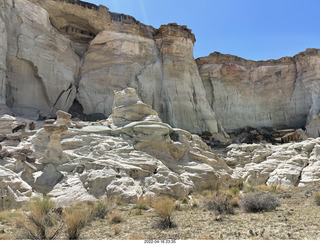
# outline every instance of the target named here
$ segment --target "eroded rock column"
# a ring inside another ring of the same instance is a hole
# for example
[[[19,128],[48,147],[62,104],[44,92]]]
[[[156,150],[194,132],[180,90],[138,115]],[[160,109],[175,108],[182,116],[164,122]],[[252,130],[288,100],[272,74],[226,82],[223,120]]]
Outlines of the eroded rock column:
[[[44,158],[42,159],[42,163],[47,163],[60,164],[68,161],[68,159],[63,153],[61,145],[60,135],[64,132],[68,130],[68,128],[66,124],[49,124],[44,126],[45,131],[50,135],[50,140],[47,146],[47,149]]]

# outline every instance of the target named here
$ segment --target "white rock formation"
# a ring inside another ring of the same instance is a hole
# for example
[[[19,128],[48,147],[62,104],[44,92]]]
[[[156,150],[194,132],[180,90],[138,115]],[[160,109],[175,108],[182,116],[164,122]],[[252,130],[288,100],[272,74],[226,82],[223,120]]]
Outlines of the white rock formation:
[[[247,182],[253,185],[259,185],[263,184],[272,185],[295,186],[303,186],[311,182],[319,181],[319,166],[318,163],[319,157],[318,150],[319,137],[315,139],[308,139],[301,142],[293,143],[288,143],[280,145],[262,144],[246,144],[238,145],[234,144],[229,146],[227,154],[225,158],[227,164],[233,168],[233,177],[242,179]]]
[[[28,177],[28,181],[34,179],[33,189],[47,194],[63,205],[76,201],[97,199],[104,196],[119,196],[128,201],[134,202],[144,195],[170,195],[176,197],[185,197],[192,191],[202,190],[211,182],[230,179],[231,172],[229,167],[221,161],[199,137],[181,129],[175,129],[161,121],[157,114],[149,105],[142,103],[132,88],[129,88],[116,92],[113,113],[108,120],[86,125],[82,128],[70,128],[61,135],[61,150],[68,160],[55,163],[52,159],[43,161],[47,149],[52,141],[48,141],[47,127],[65,126],[65,124],[55,124],[45,125],[45,129],[38,130],[36,134],[30,137],[27,142],[20,142],[30,147],[35,153],[36,161],[33,165],[37,168],[36,172],[31,171],[34,177]],[[73,199],[72,194],[76,191],[80,191]]]
[[[206,57],[197,59],[200,75],[206,89],[208,101],[217,115],[217,119],[220,121],[227,132],[248,126],[255,127],[294,128],[302,128],[309,124],[309,129],[308,136],[314,137],[318,137],[318,130],[319,126],[315,124],[312,118],[318,115],[320,110],[320,82],[319,78],[320,70],[318,64],[320,61],[320,54],[318,49],[309,49],[292,57],[285,57],[278,60],[256,61],[247,60],[234,56],[217,53],[213,53]]]
[[[74,84],[78,69],[79,59],[72,49],[70,41],[51,26],[48,13],[44,9],[25,0],[1,0],[2,5],[0,19],[0,32],[8,35],[6,36],[1,34],[0,45],[0,71],[7,67],[6,73],[7,79],[6,79],[8,90],[6,96],[6,102],[9,106],[16,114],[27,115],[30,117],[38,118],[40,114],[45,115],[49,114],[55,109],[68,110],[74,99],[76,91]],[[0,96],[3,102],[3,81],[0,86]],[[3,66],[2,58],[4,58],[6,66]],[[0,72],[0,82],[4,79]]]
[[[1,201],[0,205],[0,209],[9,209],[16,208],[21,206],[21,203],[28,201],[29,197],[33,196],[32,195],[32,190],[31,186],[21,179],[17,174],[10,170],[2,166],[0,166],[0,194],[1,196],[0,201]]]

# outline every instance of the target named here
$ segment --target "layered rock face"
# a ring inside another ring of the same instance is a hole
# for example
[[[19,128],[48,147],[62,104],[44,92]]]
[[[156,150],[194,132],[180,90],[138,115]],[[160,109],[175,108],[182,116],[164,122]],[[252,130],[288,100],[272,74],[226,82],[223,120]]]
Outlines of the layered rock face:
[[[278,60],[260,61],[252,61],[239,58],[234,56],[217,53],[213,53],[207,57],[197,59],[200,75],[206,89],[207,95],[207,99],[226,130],[230,131],[248,126],[254,127],[295,128],[303,128],[309,123],[314,115],[318,116],[319,110],[319,89],[320,85],[319,74],[320,70],[317,64],[320,60],[320,54],[318,49],[309,49],[293,57],[286,57]],[[316,138],[319,134],[311,125],[308,135]]]
[[[105,6],[98,6],[80,1],[47,0],[43,1],[29,0],[19,0],[15,1],[1,0],[0,30],[1,34],[0,47],[1,56],[0,65],[0,95],[2,102],[12,109],[15,114],[34,118],[54,115],[57,110],[69,111],[75,116],[86,116],[107,118],[111,113],[115,90],[131,87],[135,88],[142,101],[152,106],[158,113],[161,119],[172,126],[182,128],[194,133],[209,131],[221,140],[225,140],[227,136],[217,120],[214,112],[206,100],[204,87],[201,81],[193,55],[194,36],[187,27],[171,24],[156,29],[141,23],[130,16],[110,12]]]
[[[30,117],[37,117],[41,114],[46,115],[50,114],[54,109],[59,109],[68,110],[74,99],[76,90],[74,84],[74,80],[78,69],[77,67],[79,60],[72,49],[70,44],[70,40],[59,33],[50,23],[48,13],[44,9],[24,0],[12,1],[2,0],[1,18],[5,23],[4,27],[6,31],[7,37],[2,39],[0,47],[7,43],[6,48],[0,50],[8,51],[2,56],[6,61],[6,90],[5,101],[15,114],[26,115]]]
[[[174,127],[178,127],[198,134],[208,131],[214,134],[214,138],[224,142],[229,138],[224,129],[229,132],[246,127],[302,128],[306,127],[308,136],[318,137],[319,117],[319,50],[310,49],[291,58],[256,62],[239,58],[234,56],[215,53],[195,61],[192,54],[195,37],[187,27],[174,24],[163,25],[158,29],[145,25],[128,15],[113,13],[103,6],[98,6],[77,0],[19,0],[13,1],[1,0],[0,25],[0,102],[2,113],[8,112],[8,106],[14,114],[35,118],[54,115],[60,109],[82,118],[106,118],[111,114],[115,90],[131,87],[135,88],[142,101],[152,106],[162,120]]]

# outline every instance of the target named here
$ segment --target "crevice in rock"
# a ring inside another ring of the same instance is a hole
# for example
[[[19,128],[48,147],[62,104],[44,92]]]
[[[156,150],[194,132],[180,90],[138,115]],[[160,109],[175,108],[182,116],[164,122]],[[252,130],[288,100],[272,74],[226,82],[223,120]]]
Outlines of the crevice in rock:
[[[65,90],[62,90],[57,99],[56,100],[56,101],[53,105],[54,108],[58,102],[63,94],[69,91],[69,93],[66,99],[65,103],[65,105],[69,97],[72,90],[73,85],[70,83],[69,87]]]
[[[294,82],[291,93],[290,97],[290,101],[292,100],[293,94],[296,88],[298,80],[298,73],[296,60],[293,58],[292,59],[292,60],[294,64]]]
[[[12,108],[15,102],[14,95],[13,97],[12,90],[13,89],[8,81],[7,83],[6,81],[6,94],[5,92],[6,105],[10,108]]]
[[[211,79],[210,77],[207,83],[207,87],[204,83],[205,82],[201,82],[204,84],[205,89],[207,93],[207,101],[208,99],[209,104],[214,111],[214,89],[212,77]],[[211,94],[212,97],[210,98],[209,96],[208,98],[208,94]]]
[[[306,163],[302,168],[298,177],[297,180],[293,185],[296,187],[300,184],[302,176],[302,173],[305,168],[309,166],[309,163]]]

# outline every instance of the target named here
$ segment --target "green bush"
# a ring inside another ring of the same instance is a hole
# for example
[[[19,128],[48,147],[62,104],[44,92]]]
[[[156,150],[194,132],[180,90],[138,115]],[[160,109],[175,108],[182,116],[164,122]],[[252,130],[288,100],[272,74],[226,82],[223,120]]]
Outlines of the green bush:
[[[109,199],[105,198],[105,199],[99,201],[95,203],[93,207],[92,214],[94,218],[98,218],[102,219],[106,218],[107,214],[114,208],[115,208],[115,202]]]
[[[182,201],[182,204],[188,204],[188,201],[185,197]]]
[[[276,209],[276,207],[280,206],[280,202],[278,198],[277,197],[265,192],[258,192],[254,193],[250,193],[245,195],[242,200],[240,204],[244,211],[247,212],[257,212],[272,211]]]

